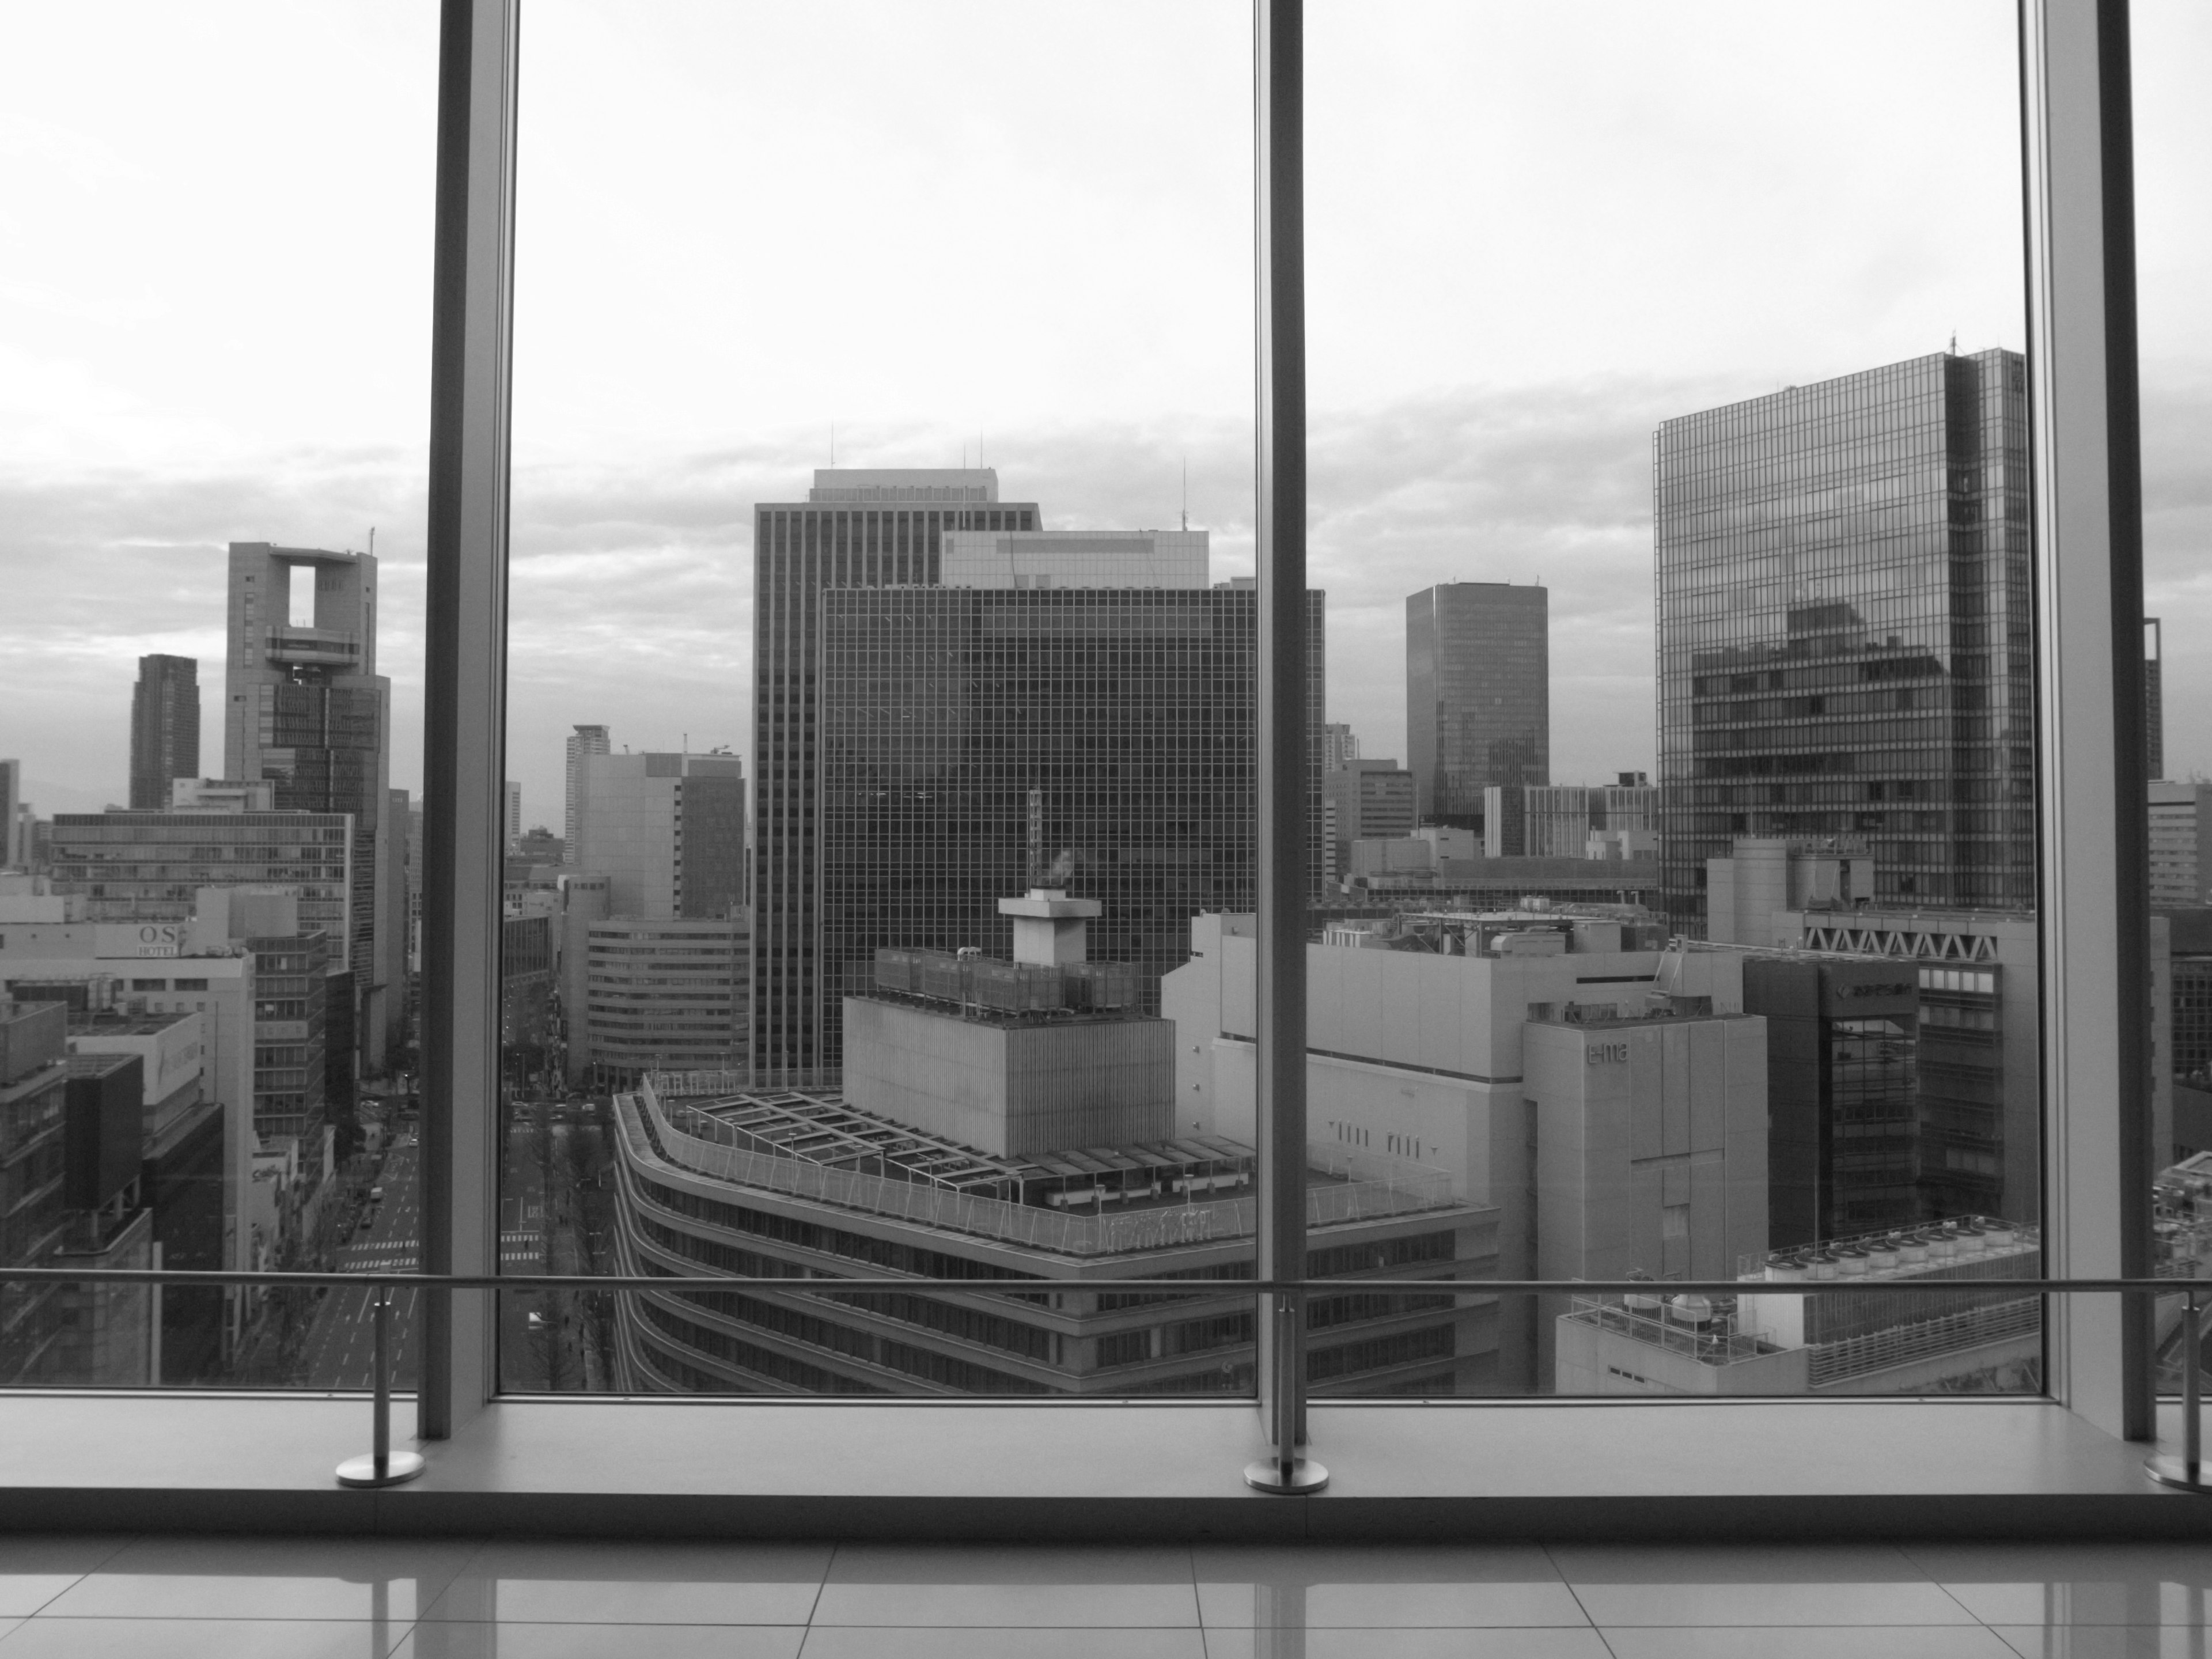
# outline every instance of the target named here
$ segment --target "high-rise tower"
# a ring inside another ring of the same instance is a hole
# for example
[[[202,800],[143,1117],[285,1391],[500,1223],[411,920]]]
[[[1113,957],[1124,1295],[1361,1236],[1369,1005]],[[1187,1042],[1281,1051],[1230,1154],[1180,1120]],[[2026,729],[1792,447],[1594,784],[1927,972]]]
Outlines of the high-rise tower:
[[[1854,835],[1870,845],[1879,905],[2028,908],[2035,897],[2031,588],[2025,364],[2018,353],[1992,349],[1967,356],[1938,354],[1668,421],[1655,439],[1658,723],[1664,905],[1680,930],[1704,933],[1706,860],[1729,853],[1734,837]]]
[[[389,839],[389,680],[376,672],[376,561],[372,555],[234,542],[229,547],[228,644],[224,719],[224,775],[231,780],[272,781],[276,810],[351,813],[356,839],[351,935],[343,946],[354,981],[361,1056],[366,1066],[380,1068],[393,1024],[403,1017],[404,943],[378,871]],[[294,625],[292,587],[295,572],[312,572],[312,622]]]
[[[166,810],[171,803],[171,786],[176,778],[198,778],[200,767],[200,702],[197,659],[151,653],[139,658],[139,677],[133,692],[128,804],[137,810]]]
[[[1438,584],[1407,599],[1407,674],[1408,768],[1415,776],[1419,821],[1474,829],[1481,824],[1486,787],[1517,788],[1549,783],[1548,626],[1547,590],[1540,586],[1484,582]]]
[[[1036,503],[1001,503],[994,469],[874,471],[818,469],[805,502],[758,504],[755,509],[754,662],[754,1062],[768,1081],[818,1073],[836,1064],[825,1052],[818,1017],[821,981],[817,891],[817,659],[821,593],[828,588],[938,585],[944,535],[949,531],[1015,532],[1040,528]]]
[[[610,728],[603,725],[576,725],[566,743],[566,796],[563,834],[566,861],[572,866],[578,863],[576,850],[580,836],[579,788],[580,767],[584,757],[611,753]]]

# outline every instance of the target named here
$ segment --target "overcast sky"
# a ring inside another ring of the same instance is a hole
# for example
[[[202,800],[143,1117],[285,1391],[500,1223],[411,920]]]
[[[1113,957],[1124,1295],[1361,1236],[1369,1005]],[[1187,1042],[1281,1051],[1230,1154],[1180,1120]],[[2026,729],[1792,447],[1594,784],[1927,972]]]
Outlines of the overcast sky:
[[[831,445],[850,465],[989,465],[1054,528],[1168,526],[1182,508],[1213,533],[1218,575],[1249,572],[1251,555],[1249,6],[1242,0],[527,3],[521,132],[511,763],[531,820],[560,823],[562,736],[574,721],[607,722],[619,744],[747,747],[750,504],[799,497]],[[2022,345],[2015,62],[2008,0],[1807,4],[1312,0],[1309,95],[1313,580],[1330,591],[1330,705],[1375,754],[1403,754],[1403,598],[1437,580],[1543,580],[1552,589],[1554,776],[1570,781],[1652,765],[1650,433],[1666,416],[1942,349]],[[385,561],[381,665],[395,681],[394,782],[416,787],[435,11],[429,0],[58,7],[3,0],[0,98],[0,756],[20,755],[42,811],[123,799],[132,659],[151,650],[201,658],[209,773],[220,769],[223,543],[240,538],[377,550]],[[2167,618],[2170,771],[2212,770],[2212,252],[2202,160],[2212,152],[2212,6],[2138,0],[2142,228],[2153,606]]]

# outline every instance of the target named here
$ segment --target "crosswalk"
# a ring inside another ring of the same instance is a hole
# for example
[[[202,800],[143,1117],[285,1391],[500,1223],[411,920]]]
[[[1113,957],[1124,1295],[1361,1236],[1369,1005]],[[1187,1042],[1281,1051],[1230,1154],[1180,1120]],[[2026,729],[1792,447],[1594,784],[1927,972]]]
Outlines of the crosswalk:
[[[409,1238],[378,1241],[371,1244],[343,1248],[340,1253],[340,1269],[346,1272],[416,1271],[419,1260],[419,1241]],[[501,1266],[544,1266],[545,1248],[544,1233],[533,1230],[514,1230],[501,1233]]]

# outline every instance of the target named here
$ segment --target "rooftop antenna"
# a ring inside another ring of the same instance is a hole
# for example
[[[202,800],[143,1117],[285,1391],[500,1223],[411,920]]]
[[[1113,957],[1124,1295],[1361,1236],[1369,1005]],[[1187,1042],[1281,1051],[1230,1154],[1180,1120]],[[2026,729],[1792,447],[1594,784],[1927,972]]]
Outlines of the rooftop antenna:
[[[1957,337],[1955,328],[1952,332],[1950,337],[1949,353],[1955,356],[1957,351]]]

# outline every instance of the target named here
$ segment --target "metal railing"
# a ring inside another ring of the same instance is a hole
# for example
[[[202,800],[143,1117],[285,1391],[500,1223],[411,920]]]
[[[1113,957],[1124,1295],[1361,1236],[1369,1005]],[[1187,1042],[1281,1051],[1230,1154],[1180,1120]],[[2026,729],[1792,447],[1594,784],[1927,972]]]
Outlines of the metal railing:
[[[1041,1282],[888,1275],[814,1279],[737,1275],[531,1275],[173,1269],[95,1269],[0,1267],[0,1285],[36,1283],[297,1288],[367,1287],[375,1316],[371,1451],[341,1462],[335,1477],[349,1487],[386,1487],[416,1478],[427,1467],[421,1454],[390,1447],[392,1291],[403,1288],[456,1291],[688,1292],[752,1289],[802,1294],[923,1291],[975,1294],[1034,1294]],[[1080,1279],[1048,1286],[1111,1294],[1200,1297],[1232,1292],[1288,1301],[1293,1316],[1276,1328],[1305,1329],[1304,1306],[1308,1299],[1346,1292],[1497,1297],[1520,1295],[1567,1297],[1584,1312],[1616,1311],[1595,1297],[1783,1296],[1957,1295],[1959,1285],[1942,1280],[1781,1282],[1760,1280],[1568,1280],[1360,1277],[1333,1279]],[[2183,1445],[2182,1455],[2154,1455],[2145,1462],[2148,1474],[2161,1483],[2191,1492],[2212,1493],[2212,1471],[2204,1468],[2202,1451],[2202,1358],[2212,1282],[2153,1278],[2037,1279],[1988,1280],[1987,1293],[2016,1298],[2049,1295],[2124,1294],[2186,1298],[2181,1322]]]

